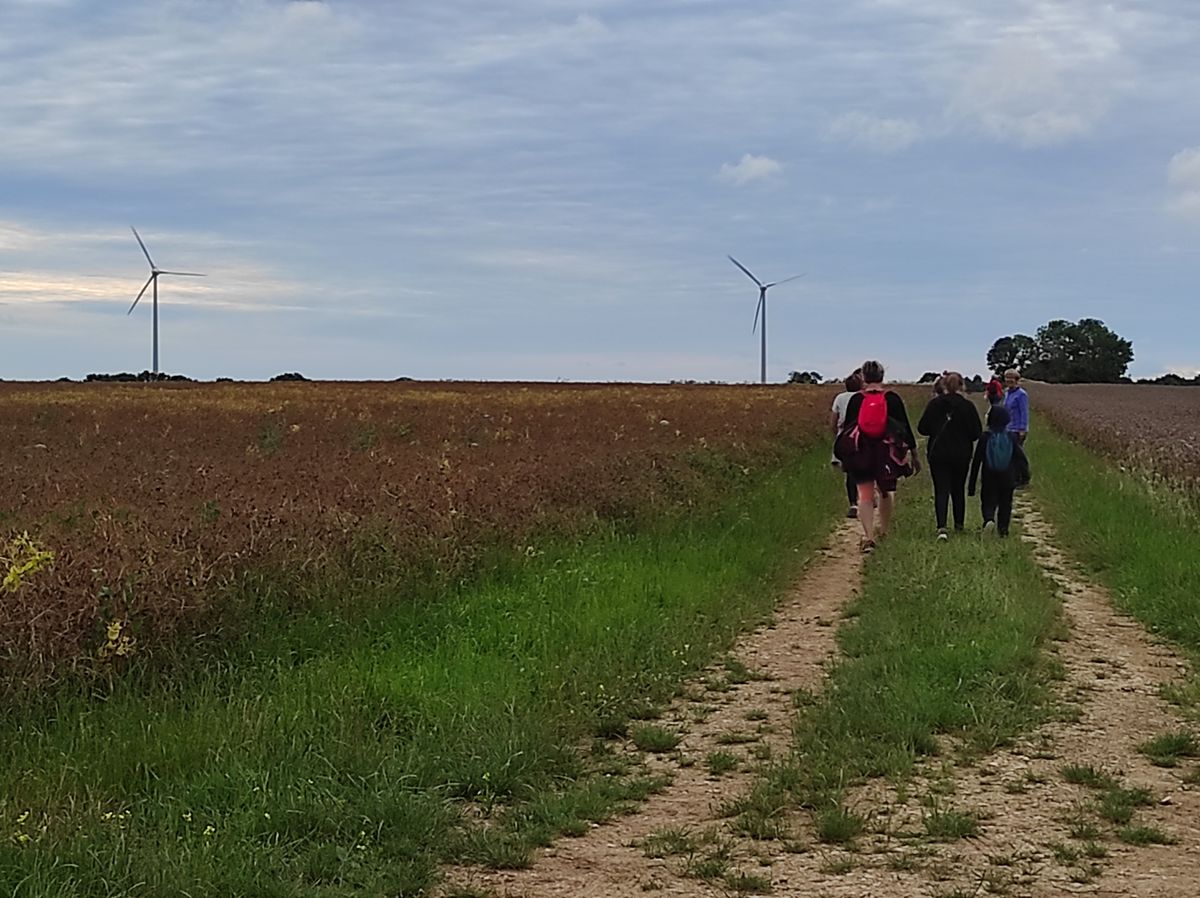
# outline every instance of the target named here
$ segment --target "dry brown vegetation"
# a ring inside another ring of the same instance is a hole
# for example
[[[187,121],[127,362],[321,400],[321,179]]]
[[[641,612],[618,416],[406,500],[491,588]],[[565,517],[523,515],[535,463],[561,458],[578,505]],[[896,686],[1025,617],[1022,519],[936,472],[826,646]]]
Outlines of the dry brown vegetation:
[[[1085,445],[1133,467],[1150,473],[1193,491],[1200,491],[1200,388],[1148,385],[1065,385],[1031,384],[1028,388],[1035,411],[1043,413],[1062,430]]]
[[[27,532],[35,546],[53,553],[53,562],[0,592],[0,684],[116,654],[192,631],[231,611],[225,598],[247,577],[298,588],[347,575],[452,576],[468,570],[483,550],[520,548],[536,533],[571,535],[603,521],[686,508],[761,466],[775,464],[819,432],[833,391],[815,387],[782,387],[300,383],[263,385],[0,384],[0,535],[12,568],[14,542]]]

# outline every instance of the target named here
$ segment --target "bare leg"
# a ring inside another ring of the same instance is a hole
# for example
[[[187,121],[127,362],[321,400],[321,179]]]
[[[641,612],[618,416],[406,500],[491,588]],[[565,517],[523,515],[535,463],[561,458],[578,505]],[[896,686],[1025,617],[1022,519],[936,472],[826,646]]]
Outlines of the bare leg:
[[[867,481],[858,483],[858,517],[862,527],[865,541],[870,542],[874,541],[874,503],[875,485],[873,481]]]

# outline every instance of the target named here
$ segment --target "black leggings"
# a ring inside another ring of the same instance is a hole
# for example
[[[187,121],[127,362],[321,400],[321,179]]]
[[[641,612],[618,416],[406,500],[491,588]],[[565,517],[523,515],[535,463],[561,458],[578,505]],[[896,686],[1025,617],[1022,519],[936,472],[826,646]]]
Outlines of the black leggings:
[[[856,507],[858,504],[858,492],[857,483],[852,473],[845,474],[845,483],[847,496],[850,507]]]
[[[1012,482],[1001,478],[985,478],[981,486],[981,510],[984,521],[995,521],[998,533],[1002,536],[1008,535],[1011,521],[1014,492]]]
[[[930,472],[934,487],[935,512],[938,529],[946,529],[948,505],[952,503],[955,529],[964,528],[966,497],[966,483],[969,467],[969,460],[936,460],[929,461]]]

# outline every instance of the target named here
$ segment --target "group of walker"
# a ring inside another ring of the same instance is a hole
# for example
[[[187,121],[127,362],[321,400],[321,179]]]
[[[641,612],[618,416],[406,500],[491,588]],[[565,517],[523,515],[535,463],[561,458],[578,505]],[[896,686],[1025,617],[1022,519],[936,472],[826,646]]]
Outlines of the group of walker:
[[[952,510],[954,531],[964,531],[966,495],[975,496],[978,483],[984,531],[1007,536],[1010,528],[1014,490],[1030,481],[1030,470],[1024,447],[1028,431],[1028,395],[1020,385],[1019,372],[1009,369],[1002,382],[994,377],[985,389],[989,407],[985,429],[975,404],[964,395],[964,380],[960,373],[947,371],[934,383],[934,394],[921,415],[916,432],[929,438],[926,453],[933,486],[938,541],[949,540],[948,515]],[[863,530],[862,550],[869,554],[889,529],[898,481],[921,471],[916,439],[900,395],[884,388],[884,367],[877,361],[868,361],[845,380],[845,391],[834,399],[830,421],[834,436],[834,460],[845,472],[849,509],[846,516],[859,519]]]

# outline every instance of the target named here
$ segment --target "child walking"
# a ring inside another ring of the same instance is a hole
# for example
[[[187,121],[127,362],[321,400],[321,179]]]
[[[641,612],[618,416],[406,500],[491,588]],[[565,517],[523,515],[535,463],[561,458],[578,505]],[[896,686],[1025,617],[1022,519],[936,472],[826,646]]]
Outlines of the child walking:
[[[982,481],[980,487],[981,508],[985,531],[994,527],[1000,536],[1007,536],[1010,528],[1014,490],[1018,485],[1028,483],[1030,476],[1028,460],[1018,440],[1008,431],[1009,413],[1002,404],[990,408],[987,417],[987,429],[977,444],[971,467],[968,495],[975,496],[978,476],[982,469]]]

